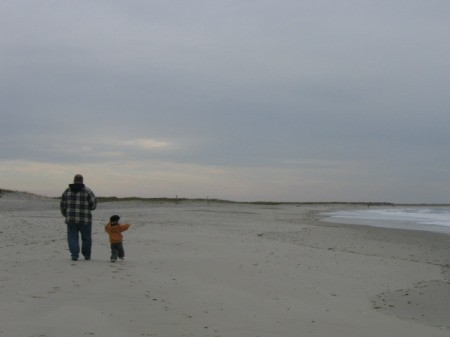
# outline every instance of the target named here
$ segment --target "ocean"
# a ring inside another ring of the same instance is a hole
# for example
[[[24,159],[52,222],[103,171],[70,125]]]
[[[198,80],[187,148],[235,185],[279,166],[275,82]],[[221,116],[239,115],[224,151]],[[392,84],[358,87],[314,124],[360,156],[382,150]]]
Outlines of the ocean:
[[[365,225],[377,227],[418,230],[450,234],[450,207],[393,207],[389,208],[373,208],[333,212],[323,214],[328,217],[323,220],[338,223],[345,223],[359,225]]]

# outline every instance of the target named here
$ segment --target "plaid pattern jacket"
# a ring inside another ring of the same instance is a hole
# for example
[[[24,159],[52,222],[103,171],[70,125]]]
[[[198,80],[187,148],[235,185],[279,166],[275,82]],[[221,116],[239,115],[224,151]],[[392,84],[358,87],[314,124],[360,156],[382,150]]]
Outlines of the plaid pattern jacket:
[[[60,202],[60,208],[62,215],[66,218],[65,223],[92,224],[92,215],[91,211],[96,208],[96,198],[93,192],[87,187],[83,184],[71,184],[69,188],[66,189],[62,195]]]

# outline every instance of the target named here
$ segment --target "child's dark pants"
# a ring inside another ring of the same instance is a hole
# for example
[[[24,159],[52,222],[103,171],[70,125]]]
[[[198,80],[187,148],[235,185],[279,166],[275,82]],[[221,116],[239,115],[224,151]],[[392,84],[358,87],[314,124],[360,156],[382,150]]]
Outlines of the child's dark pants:
[[[122,259],[123,259],[125,255],[123,245],[122,243],[111,243],[111,260],[117,260],[118,257]]]

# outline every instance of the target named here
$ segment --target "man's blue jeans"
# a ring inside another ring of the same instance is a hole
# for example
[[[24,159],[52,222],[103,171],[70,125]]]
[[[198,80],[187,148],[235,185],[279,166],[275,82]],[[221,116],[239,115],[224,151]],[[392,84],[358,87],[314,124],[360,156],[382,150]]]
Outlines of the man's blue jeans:
[[[81,246],[81,253],[86,259],[90,259],[91,255],[92,239],[92,224],[80,224],[71,222],[67,224],[67,235],[69,250],[73,259],[78,259],[80,251],[79,238],[79,234],[81,234],[82,245]]]

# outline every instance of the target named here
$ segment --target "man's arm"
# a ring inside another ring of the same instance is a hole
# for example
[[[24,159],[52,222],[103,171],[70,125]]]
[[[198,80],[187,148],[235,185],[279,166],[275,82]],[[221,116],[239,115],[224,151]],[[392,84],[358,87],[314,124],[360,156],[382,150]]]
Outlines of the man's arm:
[[[96,198],[93,192],[89,188],[88,196],[89,200],[88,198],[89,206],[90,210],[95,210],[97,205],[97,203]]]
[[[66,216],[67,205],[66,202],[67,198],[66,196],[66,192],[64,192],[61,197],[60,204],[60,209],[61,213],[65,218]]]

